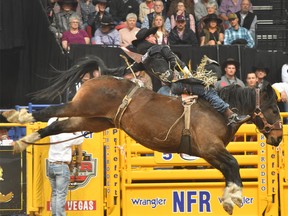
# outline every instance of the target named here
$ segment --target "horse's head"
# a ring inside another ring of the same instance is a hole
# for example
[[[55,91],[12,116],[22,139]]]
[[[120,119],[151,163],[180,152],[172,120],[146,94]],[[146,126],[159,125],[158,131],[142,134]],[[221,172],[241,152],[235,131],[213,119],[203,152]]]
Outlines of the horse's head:
[[[283,133],[282,120],[281,122],[279,107],[278,109],[276,95],[273,89],[270,84],[260,89],[256,87],[256,101],[255,108],[254,112],[252,116],[252,120],[259,130],[259,131],[265,135],[267,144],[273,145],[274,146],[278,146],[281,141],[282,141]]]
[[[276,94],[270,84],[263,87],[263,89],[255,88],[243,88],[237,85],[230,85],[224,88],[220,92],[220,97],[225,101],[230,104],[230,107],[235,108],[241,114],[248,114],[252,116],[252,121],[257,127],[259,131],[265,135],[267,143],[276,146],[282,141],[283,131],[279,108],[278,109]]]

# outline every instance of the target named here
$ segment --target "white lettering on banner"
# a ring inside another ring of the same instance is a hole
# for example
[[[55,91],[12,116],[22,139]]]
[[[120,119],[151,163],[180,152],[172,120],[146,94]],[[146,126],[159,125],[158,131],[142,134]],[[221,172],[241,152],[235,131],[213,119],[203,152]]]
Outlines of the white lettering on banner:
[[[266,189],[266,184],[267,180],[266,182],[267,177],[266,170],[266,146],[265,142],[261,142],[260,145],[260,151],[263,156],[260,157],[259,163],[258,167],[260,168],[260,183],[261,191],[263,191],[263,193]],[[265,138],[265,136],[261,135],[260,138],[260,140],[264,140]]]
[[[172,191],[173,207],[173,213],[177,213],[178,212],[182,213],[186,212],[188,213],[193,212],[193,206],[197,207],[198,205],[198,212],[212,212],[211,207],[211,202],[210,204],[211,199],[211,195],[209,191]],[[194,208],[194,212],[196,211]]]
[[[65,207],[67,211],[91,211],[96,210],[96,200],[70,200],[66,202],[66,206]],[[47,210],[50,211],[51,211],[50,201],[48,201],[47,204]]]
[[[158,205],[162,206],[160,205],[166,205],[166,199],[159,198],[149,199],[135,198],[131,198],[132,205],[139,206],[151,206],[151,208],[156,208]]]

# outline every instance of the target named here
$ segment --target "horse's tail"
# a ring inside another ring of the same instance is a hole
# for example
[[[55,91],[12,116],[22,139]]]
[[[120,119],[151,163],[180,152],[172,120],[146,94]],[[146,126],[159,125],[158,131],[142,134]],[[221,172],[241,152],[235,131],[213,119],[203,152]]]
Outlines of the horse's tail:
[[[103,60],[96,56],[88,56],[81,59],[69,69],[61,71],[53,68],[52,72],[56,74],[54,77],[48,79],[51,84],[50,86],[46,88],[30,94],[35,100],[44,99],[53,100],[65,93],[69,88],[75,88],[76,84],[80,83],[84,75],[88,73],[92,74],[94,70],[100,70],[103,75],[114,75],[119,76],[123,75],[123,68],[119,67],[120,68],[107,68]]]

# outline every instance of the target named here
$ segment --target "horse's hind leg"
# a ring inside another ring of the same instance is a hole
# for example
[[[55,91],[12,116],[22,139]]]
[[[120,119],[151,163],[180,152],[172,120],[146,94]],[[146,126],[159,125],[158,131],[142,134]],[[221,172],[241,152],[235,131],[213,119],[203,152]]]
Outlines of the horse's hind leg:
[[[34,143],[43,138],[52,135],[63,133],[70,133],[80,131],[87,131],[98,132],[114,127],[114,125],[104,118],[87,118],[77,117],[73,117],[62,121],[56,121],[54,122],[50,125],[33,133],[28,135],[13,143],[14,147],[14,153],[18,153],[23,151],[28,147],[29,143]]]
[[[237,160],[223,147],[216,149],[217,144],[212,144],[216,146],[210,150],[206,150],[201,156],[209,163],[217,169],[221,171],[225,178],[226,183],[226,187],[222,198],[224,211],[225,210],[228,214],[232,215],[233,211],[233,207],[235,203],[238,207],[242,207],[242,186],[243,188],[242,182],[239,171],[239,166]]]
[[[30,113],[28,113],[26,109],[21,109],[20,111],[12,110],[6,111],[2,113],[2,116],[5,117],[8,122],[15,123],[26,123],[38,121],[48,121],[49,118],[54,117],[70,117],[75,116],[90,117],[91,115],[87,109],[82,109],[79,105],[78,107],[79,104],[75,102],[69,102],[65,104],[63,104],[50,106],[44,109]]]

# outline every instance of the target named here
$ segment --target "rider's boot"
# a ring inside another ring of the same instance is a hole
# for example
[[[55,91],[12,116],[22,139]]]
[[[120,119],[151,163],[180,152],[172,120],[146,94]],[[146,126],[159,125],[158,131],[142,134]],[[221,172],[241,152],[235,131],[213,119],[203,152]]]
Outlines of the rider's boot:
[[[228,119],[228,124],[227,122],[228,127],[230,124],[232,127],[235,126],[239,126],[244,123],[248,121],[250,118],[250,116],[248,115],[243,115],[239,116],[238,114],[233,112],[232,110],[228,108],[229,109],[225,110],[224,114],[227,119]]]

